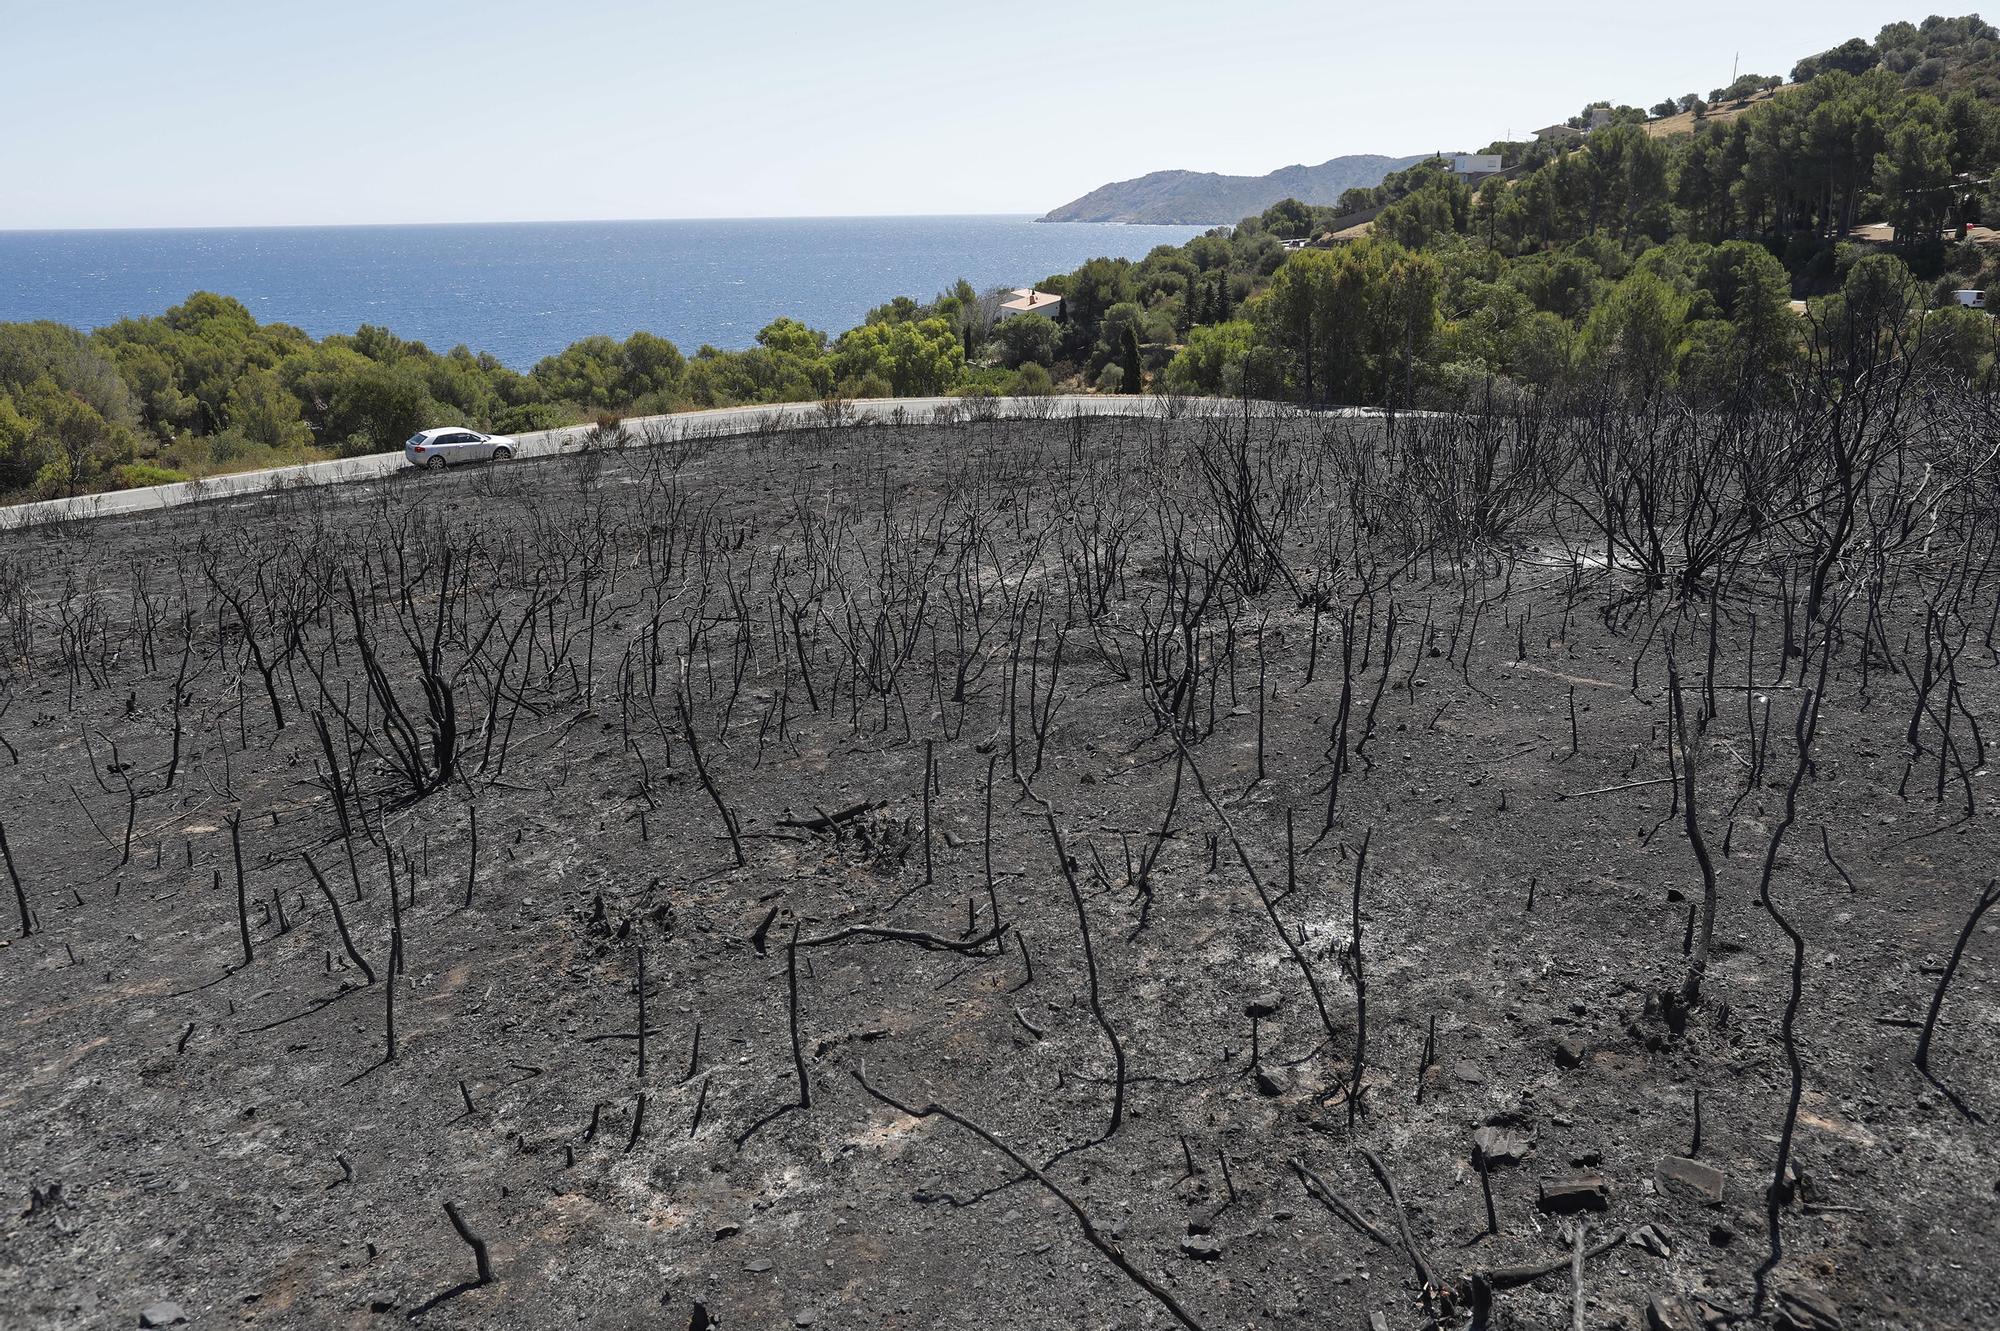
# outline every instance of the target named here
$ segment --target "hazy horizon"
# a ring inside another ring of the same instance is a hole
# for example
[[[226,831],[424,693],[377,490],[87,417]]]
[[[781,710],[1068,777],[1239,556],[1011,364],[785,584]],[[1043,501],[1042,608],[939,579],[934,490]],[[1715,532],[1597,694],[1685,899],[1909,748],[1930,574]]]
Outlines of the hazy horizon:
[[[633,0],[583,0],[556,17],[526,0],[438,0],[420,7],[356,0],[333,26],[317,15],[200,0],[172,8],[121,0],[82,8],[0,0],[15,57],[0,112],[33,130],[0,142],[0,230],[53,230],[1039,215],[1103,184],[1169,168],[1247,176],[1347,155],[1465,150],[1569,116],[1594,99],[1640,104],[1728,83],[1732,70],[1785,75],[1798,58],[1914,14],[1848,0],[1749,7],[1709,0],[1615,14],[1536,0],[1503,13],[1465,0],[1439,0],[1414,39],[1402,14],[1242,0],[1226,14],[1188,0],[1082,7],[1023,0],[1002,17],[891,0],[837,9],[785,0],[757,9],[679,11]],[[92,69],[87,98],[75,95],[77,67]]]
[[[283,222],[238,224],[222,223],[179,225],[125,225],[64,227],[0,226],[0,234],[143,231],[233,231],[396,228],[528,227],[577,224],[582,225],[658,224],[662,223],[793,222],[803,223],[860,220],[1007,220],[1039,218],[1040,212],[1016,210],[979,213],[872,213],[658,217],[636,216],[604,217],[536,217],[434,221]],[[1119,223],[1071,223],[1077,225],[1130,226],[1168,226],[1182,230],[1189,224]]]

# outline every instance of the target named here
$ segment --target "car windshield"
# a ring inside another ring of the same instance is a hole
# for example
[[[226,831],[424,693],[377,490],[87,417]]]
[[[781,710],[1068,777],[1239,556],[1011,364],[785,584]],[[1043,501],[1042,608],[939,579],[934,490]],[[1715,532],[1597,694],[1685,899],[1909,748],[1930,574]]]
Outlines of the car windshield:
[[[425,434],[420,432],[405,442],[409,445],[418,445],[424,443],[426,438]]]

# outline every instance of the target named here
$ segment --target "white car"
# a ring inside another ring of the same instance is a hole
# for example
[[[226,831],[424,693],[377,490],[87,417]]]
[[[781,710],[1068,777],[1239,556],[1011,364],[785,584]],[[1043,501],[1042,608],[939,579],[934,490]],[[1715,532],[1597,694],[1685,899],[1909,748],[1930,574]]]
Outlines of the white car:
[[[436,427],[419,432],[405,442],[404,451],[406,458],[415,466],[437,469],[456,463],[478,461],[503,461],[513,456],[517,443],[512,437],[479,433],[464,427]]]

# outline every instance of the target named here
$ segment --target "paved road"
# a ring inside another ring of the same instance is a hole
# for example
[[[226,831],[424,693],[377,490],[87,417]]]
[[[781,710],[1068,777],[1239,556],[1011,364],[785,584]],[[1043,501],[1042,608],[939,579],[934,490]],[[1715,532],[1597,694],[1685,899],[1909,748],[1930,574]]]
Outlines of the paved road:
[[[0,530],[42,523],[148,512],[187,504],[303,486],[345,483],[383,477],[408,466],[401,451],[220,476],[187,482],[0,507]],[[963,421],[975,413],[1015,419],[1076,416],[1157,417],[1171,414],[1216,416],[1243,413],[1247,404],[1236,400],[1104,395],[1059,395],[1050,397],[975,399],[944,397],[856,400],[843,404],[841,420],[852,423],[909,424]],[[820,426],[829,423],[828,408],[816,403],[728,408],[627,419],[624,423],[637,443],[650,444]],[[517,436],[517,457],[532,458],[581,451],[593,427],[578,426]],[[1247,408],[1263,416],[1298,411],[1284,404],[1257,401]],[[1335,414],[1358,417],[1377,414],[1367,409],[1341,409]]]

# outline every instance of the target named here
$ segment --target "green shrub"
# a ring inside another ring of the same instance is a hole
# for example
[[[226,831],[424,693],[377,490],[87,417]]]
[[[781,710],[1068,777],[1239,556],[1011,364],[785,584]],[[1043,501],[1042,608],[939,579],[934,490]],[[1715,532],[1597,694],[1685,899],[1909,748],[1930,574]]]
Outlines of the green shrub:
[[[130,462],[114,468],[112,475],[115,487],[120,489],[161,485],[183,482],[191,479],[187,473],[168,467],[142,462]]]
[[[1012,391],[1017,396],[1045,396],[1053,393],[1053,382],[1047,369],[1040,364],[1029,363],[1024,365],[1015,373]]]

